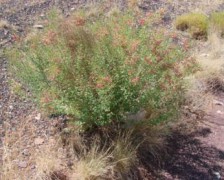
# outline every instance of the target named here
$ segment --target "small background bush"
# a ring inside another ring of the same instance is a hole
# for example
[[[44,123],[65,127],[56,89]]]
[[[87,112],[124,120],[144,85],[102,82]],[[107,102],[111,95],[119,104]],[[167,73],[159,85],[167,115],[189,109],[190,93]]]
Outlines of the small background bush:
[[[190,32],[193,38],[198,39],[202,39],[207,38],[208,24],[208,19],[206,15],[198,13],[190,13],[188,14],[182,15],[177,18],[175,24],[177,29],[183,31],[187,30],[188,31]]]
[[[176,113],[181,100],[182,86],[182,79],[185,72],[185,68],[189,67],[191,62],[186,62],[185,54],[179,47],[172,44],[172,39],[163,35],[165,34],[157,32],[150,26],[151,16],[136,15],[134,12],[116,13],[109,16],[100,15],[88,16],[82,11],[63,21],[56,18],[57,14],[52,14],[49,26],[44,32],[35,36],[28,42],[22,43],[22,47],[16,48],[10,52],[11,63],[12,71],[18,79],[22,81],[32,92],[35,99],[50,114],[67,114],[76,122],[86,128],[111,124],[116,123],[125,123],[130,114],[134,114],[144,109],[147,113],[148,122],[152,124],[159,124],[173,117]],[[207,25],[205,16],[199,15],[192,15],[188,18],[195,18],[194,22],[196,27],[200,29],[201,32],[206,33],[205,29]],[[189,22],[186,17],[182,17],[182,21],[189,26],[193,27],[192,23],[188,24]],[[178,20],[179,26],[183,26]]]
[[[224,37],[224,12],[216,12],[212,14],[210,20],[210,26],[212,29],[216,29],[219,33],[221,37]]]

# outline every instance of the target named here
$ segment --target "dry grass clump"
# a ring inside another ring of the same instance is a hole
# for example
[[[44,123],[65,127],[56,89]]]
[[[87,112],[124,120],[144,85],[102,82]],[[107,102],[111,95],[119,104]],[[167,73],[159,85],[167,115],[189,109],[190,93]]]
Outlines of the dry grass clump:
[[[185,116],[195,119],[203,119],[206,114],[212,106],[214,95],[218,95],[220,92],[224,92],[224,76],[222,72],[220,70],[216,72],[202,70],[202,71],[196,73],[196,75],[189,78],[188,81],[189,85],[186,89],[185,97],[185,101],[182,113],[183,112]]]
[[[64,152],[63,151],[61,152],[59,151],[60,149],[58,146],[52,146],[49,144],[43,147],[34,155],[36,164],[36,170],[34,179],[41,180],[51,180],[55,179],[60,180],[66,180],[67,176],[63,173],[63,171],[65,168],[66,167],[65,162],[62,161],[62,157],[61,158],[59,154]],[[66,155],[64,154],[61,155],[61,156],[64,156]],[[61,149],[62,151],[63,149],[61,147]]]
[[[166,153],[166,143],[165,139],[170,135],[169,130],[167,126],[149,126],[143,122],[142,124],[139,124],[134,127],[133,135],[135,139],[136,144],[137,143],[142,142],[139,144],[138,151],[138,157],[142,163],[148,165],[146,166],[151,166],[153,165],[158,166],[162,161],[164,157],[165,159]]]
[[[72,179],[77,180],[84,180],[88,179],[89,180],[101,178],[105,178],[108,174],[113,168],[113,164],[110,164],[110,161],[109,161],[112,156],[108,148],[106,151],[100,150],[98,146],[95,144],[90,150],[82,155],[82,156],[75,165],[73,177]]]
[[[93,143],[92,147],[83,154],[81,155],[79,160],[75,162],[74,167],[73,179],[81,180],[90,179],[90,180],[97,179],[107,179],[105,178],[114,179],[126,179],[129,177],[133,177],[136,172],[136,167],[140,164],[146,164],[149,166],[153,164],[157,164],[157,165],[161,162],[163,157],[164,157],[165,149],[164,133],[165,131],[158,127],[156,128],[144,129],[144,135],[140,133],[138,134],[134,131],[121,135],[116,138],[112,140],[111,144],[103,146],[105,148],[99,148],[103,145]],[[162,152],[164,156],[160,157]]]
[[[16,128],[16,131],[13,131],[10,126],[6,121],[4,125],[5,133],[2,148],[3,148],[2,161],[2,166],[0,163],[0,170],[1,168],[0,175],[0,179],[5,180],[10,180],[14,179],[16,180],[25,179],[27,173],[26,169],[22,169],[18,167],[19,160],[20,161],[24,160],[23,159],[21,152],[23,147],[23,132],[25,128],[26,130],[26,125],[21,125]]]
[[[73,162],[73,166],[72,179],[78,180],[93,179],[102,178],[102,179],[110,177],[112,179],[117,179],[121,178],[126,177],[130,174],[132,168],[137,160],[137,155],[136,157],[137,150],[137,146],[133,142],[131,133],[120,133],[122,129],[118,129],[116,133],[114,130],[110,130],[110,132],[105,129],[93,132],[90,134],[81,132],[77,129],[72,129],[72,127],[66,129],[63,135],[62,141],[65,146],[67,150],[68,155]],[[104,132],[104,136],[100,135]]]
[[[137,161],[137,150],[138,146],[137,144],[133,144],[133,138],[131,132],[118,136],[118,138],[114,141],[113,146],[113,152],[112,150],[114,168],[113,171],[116,175],[117,176],[122,179],[123,178],[127,176],[135,165],[136,165]]]
[[[191,13],[183,15],[177,17],[175,24],[176,28],[179,30],[183,31],[187,31],[191,34],[193,38],[198,39],[203,39],[207,38],[208,20],[207,16],[203,14],[197,13]]]
[[[224,74],[223,76],[222,72],[216,72],[218,73],[213,73],[209,75],[211,76],[208,76],[206,81],[207,85],[209,91],[214,92],[212,93],[216,94],[220,92],[224,92]]]
[[[220,36],[223,37],[224,37],[224,12],[216,12],[212,14],[210,20],[210,25],[211,27],[209,28],[213,29],[217,29],[215,30],[218,31]]]
[[[131,131],[124,133],[122,129],[119,129],[111,135],[106,138],[95,135],[87,136],[85,135],[77,129],[70,129],[69,127],[63,130],[63,133],[67,141],[49,141],[49,143],[32,150],[32,155],[31,160],[35,167],[34,172],[30,171],[30,168],[21,169],[14,163],[14,159],[20,157],[18,149],[22,141],[22,137],[15,141],[10,137],[6,139],[8,143],[4,145],[4,156],[3,161],[4,165],[1,169],[1,179],[4,180],[19,179],[17,180],[29,178],[35,180],[51,180],[55,179],[60,180],[65,180],[69,179],[78,180],[111,179],[126,179],[129,177],[134,177],[135,172],[139,163],[145,162],[154,159],[155,157],[157,161],[160,156],[158,151],[164,147],[164,142],[162,139],[165,131],[159,128],[143,128],[143,126],[133,126]],[[147,156],[149,152],[153,156]],[[54,139],[59,139],[58,135]],[[11,146],[13,141],[15,146]],[[68,163],[69,160],[70,166]]]
[[[190,13],[179,16],[176,20],[175,25],[177,29],[183,31],[187,31],[191,34],[193,38],[198,39],[207,39],[207,38],[209,35],[209,30],[212,32],[218,32],[219,36],[222,37],[224,36],[224,12],[215,12],[211,14],[210,18],[208,18],[205,14],[199,13]]]
[[[186,105],[183,110],[184,114],[188,116],[190,114],[188,113],[193,113],[195,116],[196,114],[195,118],[202,119],[204,116],[207,109],[210,105],[212,100],[211,95],[211,93],[207,91],[207,88],[206,83],[205,83],[203,78],[197,77],[193,77],[193,76],[188,79],[188,85],[186,89],[185,98],[185,105]]]
[[[197,60],[201,67],[201,69],[200,73],[202,77],[209,77],[214,75],[217,74],[221,76],[222,76],[223,72],[224,65],[223,61],[224,53],[224,41],[220,36],[219,32],[215,30],[214,30],[208,34],[208,41],[205,45],[200,51],[196,53],[196,56]]]
[[[223,70],[224,66],[223,59],[224,55],[223,46],[223,40],[220,36],[219,32],[214,30],[208,33],[208,40],[203,47],[202,46],[198,52],[198,49],[195,55],[197,61],[200,66],[200,70],[193,75],[187,78],[188,84],[186,87],[185,99],[186,109],[200,118],[204,118],[203,117],[211,106],[213,102],[214,96],[218,93],[223,92],[224,78]]]
[[[60,179],[54,177],[61,175],[61,170],[63,170],[63,163],[62,159],[59,155],[58,149],[60,149],[60,144],[56,141],[47,141],[42,145],[35,144],[35,140],[37,136],[38,126],[34,118],[37,112],[33,112],[27,117],[24,116],[13,119],[13,122],[4,122],[4,128],[5,132],[2,147],[3,151],[2,158],[2,164],[0,164],[0,180],[23,180],[27,179],[34,180]],[[56,134],[55,139],[59,138]],[[46,134],[42,134],[43,136]]]
[[[166,128],[157,126],[151,127],[143,123],[136,125],[132,125],[128,131],[122,128],[118,128],[111,130],[104,129],[92,132],[90,134],[81,132],[76,129],[66,128],[66,135],[64,134],[63,142],[67,150],[68,156],[73,163],[71,176],[73,180],[98,179],[126,179],[135,176],[137,170],[137,166],[142,163],[147,165],[154,164],[158,165],[162,160],[166,151],[166,147],[165,138],[169,133]]]

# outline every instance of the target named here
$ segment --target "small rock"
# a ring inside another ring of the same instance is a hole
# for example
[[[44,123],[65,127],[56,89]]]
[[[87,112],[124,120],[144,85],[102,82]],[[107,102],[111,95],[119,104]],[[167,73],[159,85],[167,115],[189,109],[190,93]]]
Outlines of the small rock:
[[[223,103],[220,101],[215,100],[214,99],[213,104],[217,105],[222,106],[224,105],[224,103]]]
[[[34,25],[33,27],[37,29],[43,29],[45,27],[42,25]]]
[[[171,17],[168,13],[166,14],[162,17],[162,20],[165,22],[170,22],[171,21]]]
[[[64,128],[62,131],[63,134],[70,134],[71,133],[71,129],[69,128]]]
[[[39,113],[35,118],[36,120],[40,120],[41,118],[41,114]]]
[[[49,140],[49,144],[54,145],[56,144],[56,142],[54,138],[50,138]]]
[[[210,55],[205,53],[200,55],[203,57],[208,57]]]
[[[10,104],[9,109],[11,109],[12,111],[13,107],[12,104],[11,106]]]
[[[70,159],[67,163],[67,166],[71,168],[74,164]]]
[[[219,172],[214,172],[213,174],[216,176],[217,180],[220,180],[221,178],[221,176]]]
[[[51,127],[49,131],[49,135],[53,136],[55,133],[55,128],[53,127]]]
[[[16,159],[12,161],[14,164],[18,164],[20,162],[18,161],[20,160]]]
[[[43,14],[41,14],[40,17],[43,18],[46,16]]]
[[[223,112],[219,110],[216,112],[219,114],[223,114]]]
[[[191,118],[194,120],[198,119],[197,118],[197,115],[195,114],[191,114]]]
[[[34,142],[35,145],[40,145],[44,143],[44,139],[39,137],[35,139]]]
[[[24,156],[29,156],[30,154],[28,149],[24,149],[22,153]]]
[[[27,166],[27,162],[25,161],[21,161],[18,163],[18,167],[22,168],[26,168]]]
[[[76,9],[73,7],[69,10],[74,11]]]
[[[35,169],[36,167],[37,166],[33,165],[29,168],[31,169]]]

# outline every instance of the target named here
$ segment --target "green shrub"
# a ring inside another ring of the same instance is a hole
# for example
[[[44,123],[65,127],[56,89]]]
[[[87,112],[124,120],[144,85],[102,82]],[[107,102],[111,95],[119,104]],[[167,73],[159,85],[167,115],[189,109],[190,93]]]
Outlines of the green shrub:
[[[207,38],[208,23],[208,19],[206,15],[198,13],[190,13],[188,14],[182,15],[178,17],[177,18],[175,24],[177,29],[183,31],[187,30],[192,36],[193,38],[198,39],[202,39]]]
[[[124,122],[128,119],[129,114],[134,114],[144,108],[148,113],[148,118],[150,123],[157,124],[169,119],[175,115],[181,98],[182,88],[182,78],[184,74],[185,65],[189,67],[189,62],[185,63],[185,54],[179,47],[172,44],[172,39],[165,37],[163,33],[156,32],[149,25],[150,17],[141,18],[133,13],[127,12],[126,13],[108,17],[104,16],[96,16],[97,18],[86,17],[84,12],[75,15],[65,20],[54,20],[45,31],[32,38],[32,40],[21,44],[10,53],[12,71],[31,91],[34,97],[48,113],[67,114],[76,122],[86,128]]]
[[[210,18],[210,24],[211,28],[213,28],[217,29],[222,37],[224,36],[224,12],[216,12],[212,14]]]

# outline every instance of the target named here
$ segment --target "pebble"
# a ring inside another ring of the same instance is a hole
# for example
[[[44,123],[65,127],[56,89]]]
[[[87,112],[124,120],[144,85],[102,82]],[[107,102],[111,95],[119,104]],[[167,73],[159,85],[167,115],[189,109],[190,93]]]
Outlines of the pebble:
[[[166,14],[162,17],[162,19],[164,22],[168,22],[172,20],[170,15],[168,13]]]
[[[203,57],[208,57],[210,55],[205,53],[200,55]]]
[[[51,127],[49,131],[49,135],[53,136],[55,133],[55,128]]]
[[[74,164],[70,159],[67,163],[67,166],[71,168]]]
[[[44,143],[44,139],[39,137],[35,139],[34,142],[35,145],[40,145]]]
[[[31,169],[35,169],[36,167],[37,166],[33,165],[29,168]]]
[[[34,25],[33,27],[37,29],[43,29],[45,27],[42,25]]]
[[[24,156],[29,156],[30,154],[28,149],[24,149],[22,153]]]
[[[220,101],[215,100],[214,99],[213,104],[217,105],[222,106],[224,105],[224,103],[223,103]]]
[[[27,166],[27,162],[25,161],[21,161],[18,163],[18,167],[22,168],[26,168]]]
[[[40,120],[41,118],[41,114],[39,113],[35,118],[36,120]]]
[[[65,134],[70,134],[71,133],[71,129],[69,128],[65,128],[61,131]]]
[[[223,114],[223,112],[219,110],[216,112],[219,114]]]
[[[219,172],[214,172],[213,174],[216,176],[217,180],[220,180],[221,178],[221,176]]]

